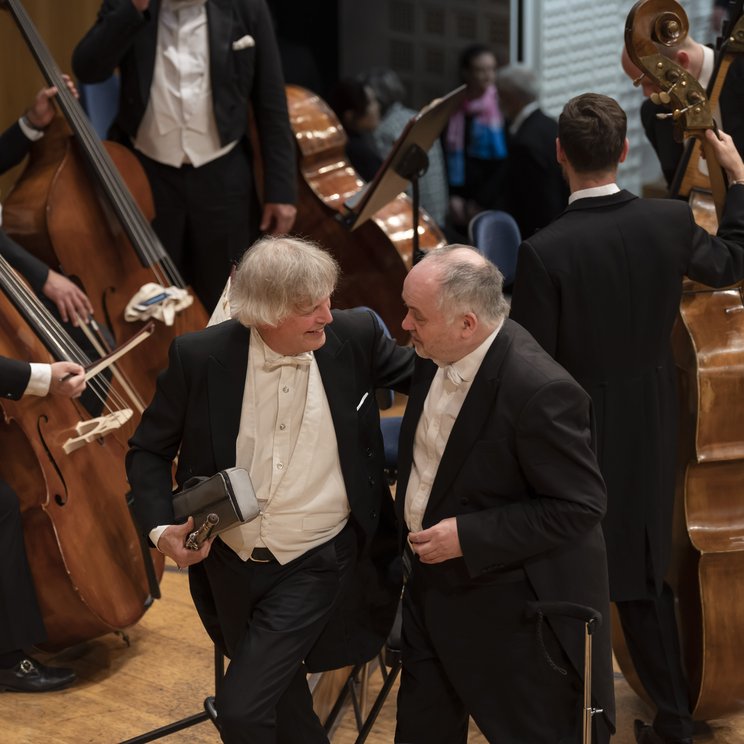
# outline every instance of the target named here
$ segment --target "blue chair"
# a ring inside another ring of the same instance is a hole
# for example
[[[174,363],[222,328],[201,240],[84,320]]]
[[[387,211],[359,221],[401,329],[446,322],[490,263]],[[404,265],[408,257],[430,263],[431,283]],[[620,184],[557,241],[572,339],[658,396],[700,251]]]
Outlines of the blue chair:
[[[517,224],[513,217],[506,212],[497,210],[487,210],[474,216],[468,225],[468,233],[471,244],[483,255],[498,267],[504,277],[504,288],[511,287],[515,277],[518,251],[521,240],[520,232]]]
[[[90,120],[96,132],[102,140],[107,138],[109,129],[118,111],[119,101],[119,89],[120,85],[118,75],[113,75],[103,82],[92,84],[77,84],[80,95],[80,103]]]

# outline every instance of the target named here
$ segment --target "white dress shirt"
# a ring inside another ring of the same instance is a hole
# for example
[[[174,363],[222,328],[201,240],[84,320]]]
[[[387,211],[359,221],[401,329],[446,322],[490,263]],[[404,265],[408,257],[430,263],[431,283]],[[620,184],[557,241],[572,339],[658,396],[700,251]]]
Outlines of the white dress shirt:
[[[453,364],[440,366],[431,383],[415,433],[412,466],[405,497],[404,518],[409,531],[413,532],[423,530],[423,519],[442,455],[461,408],[485,356],[502,326],[503,322],[473,351]]]
[[[251,329],[248,361],[236,447],[236,465],[249,471],[261,512],[255,520],[223,532],[219,537],[246,562],[254,547],[266,547],[283,564],[328,541],[340,532],[347,523],[350,509],[339,458],[335,430],[323,384],[314,354],[310,352],[293,357],[282,357],[267,346],[256,329]],[[156,544],[167,524],[151,529],[150,538]]]
[[[25,390],[23,394],[25,395],[46,396],[50,390],[51,382],[51,365],[43,363],[34,363],[30,363],[31,369],[31,374]]]
[[[212,104],[212,88],[209,63],[208,19],[204,0],[163,0],[159,13],[157,47],[149,101],[134,142],[136,148],[155,161],[178,168],[185,163],[198,167],[223,156],[236,145],[237,141],[221,146]]]

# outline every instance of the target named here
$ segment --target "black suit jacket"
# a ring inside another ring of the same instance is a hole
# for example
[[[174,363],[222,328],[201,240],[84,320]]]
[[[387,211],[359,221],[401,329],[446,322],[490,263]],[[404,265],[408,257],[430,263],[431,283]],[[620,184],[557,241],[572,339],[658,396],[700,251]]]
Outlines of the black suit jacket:
[[[591,395],[597,422],[599,463],[608,488],[608,510],[603,525],[607,542],[612,598],[618,601],[647,598],[649,581],[660,587],[668,565],[671,538],[677,432],[676,370],[669,341],[680,303],[684,275],[711,286],[726,286],[744,277],[744,186],[731,187],[717,239],[696,225],[687,203],[664,199],[640,199],[625,190],[610,196],[580,199],[568,207],[561,217],[523,243],[520,249],[510,316],[530,331],[537,340]],[[647,540],[651,555],[651,566],[647,561]]]
[[[222,145],[245,136],[250,108],[255,116],[263,162],[264,202],[293,203],[296,199],[295,141],[289,123],[281,64],[268,9],[264,0],[207,0],[207,10],[213,109]],[[137,11],[130,0],[104,0],[95,23],[73,51],[72,67],[80,82],[93,83],[105,80],[119,67],[121,81],[119,109],[113,131],[114,138],[129,143],[134,138],[147,106],[154,72],[157,38],[159,0],[151,0],[149,9],[142,15]],[[254,37],[255,46],[234,50],[232,44],[247,35]]]
[[[463,557],[420,568],[432,583],[455,589],[487,583],[499,571],[523,567],[539,600],[573,602],[594,607],[608,619],[609,602],[604,541],[599,524],[606,507],[606,493],[593,450],[590,399],[575,381],[544,352],[530,335],[517,324],[507,319],[480,367],[457,418],[436,473],[423,522],[425,529],[448,517],[456,517]],[[428,360],[418,360],[400,436],[399,476],[395,506],[402,524],[415,432],[437,366]],[[610,647],[609,622],[595,635],[593,693],[611,722],[615,719]],[[583,642],[575,620],[551,622],[562,645],[580,676],[583,669]]]
[[[539,229],[553,221],[566,207],[569,194],[568,187],[556,158],[557,122],[539,109],[529,115],[510,139],[508,148],[505,202],[506,210],[517,220],[522,238],[527,238]]]
[[[413,365],[412,349],[403,349],[386,337],[370,312],[334,311],[334,322],[326,328],[326,343],[315,354],[334,424],[345,485],[361,548],[357,582],[306,661],[312,670],[329,669],[371,658],[378,652],[391,626],[400,594],[399,573],[390,569],[397,554],[395,525],[390,494],[383,472],[384,452],[374,388],[388,387],[407,392]],[[250,331],[233,320],[178,338],[172,343],[168,368],[159,377],[155,395],[131,441],[127,464],[135,514],[145,535],[156,525],[173,523],[171,464],[180,448],[176,477],[179,487],[192,476],[208,476],[235,465],[235,444],[239,427],[248,356]],[[215,637],[216,629],[209,613],[211,601],[202,565],[191,566],[192,593],[206,627]],[[366,394],[362,407],[356,407]]]
[[[31,373],[31,368],[28,362],[21,361],[0,356],[0,390],[2,397],[17,400],[21,398],[28,384]]]

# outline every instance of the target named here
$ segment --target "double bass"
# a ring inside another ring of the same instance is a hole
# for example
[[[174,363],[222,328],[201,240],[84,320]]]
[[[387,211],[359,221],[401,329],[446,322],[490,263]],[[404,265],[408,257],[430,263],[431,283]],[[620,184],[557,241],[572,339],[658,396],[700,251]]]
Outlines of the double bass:
[[[740,640],[744,625],[744,418],[740,413],[744,393],[744,304],[741,284],[717,291],[686,279],[673,343],[679,374],[680,427],[673,555],[669,580],[679,600],[679,624],[683,654],[690,685],[693,717],[704,720],[734,714],[744,709],[744,654]],[[708,177],[701,175],[699,153],[706,151],[705,130],[715,128],[710,99],[698,82],[685,70],[660,53],[657,44],[670,47],[680,43],[688,32],[687,15],[675,0],[643,0],[632,7],[626,26],[626,47],[631,60],[660,88],[659,101],[668,105],[681,133],[696,138],[688,144],[692,151],[674,181],[690,201],[697,223],[714,233],[722,210],[726,190],[723,174],[712,154],[706,158]],[[620,652],[617,656],[630,682],[639,694],[644,694],[627,658]],[[719,57],[718,73],[726,74],[728,52],[725,45]],[[711,82],[712,97],[719,95],[723,82],[720,74]],[[744,38],[741,18],[728,41]],[[713,199],[705,198],[706,186]]]
[[[93,437],[80,436],[80,429],[90,423],[90,417],[79,401],[28,397],[18,401],[3,401],[0,405],[0,447],[4,453],[13,453],[0,461],[0,476],[13,488],[19,498],[28,557],[47,634],[43,647],[54,651],[114,631],[122,631],[138,621],[153,599],[146,563],[151,557],[144,551],[124,498],[127,488],[124,466],[125,447],[112,433],[114,428],[97,429]],[[0,256],[0,355],[34,361],[56,361],[49,350],[61,344],[72,352],[74,344],[8,264]],[[161,556],[155,569],[162,574]]]
[[[158,321],[155,332],[142,351],[122,358],[121,368],[137,398],[133,405],[140,413],[153,395],[156,375],[167,366],[167,350],[174,336],[206,326],[208,317],[204,308],[192,294],[148,222],[154,212],[148,180],[136,157],[124,146],[101,142],[74,95],[67,88],[58,67],[19,0],[0,0],[0,7],[10,11],[49,85],[57,86],[57,102],[66,120],[56,119],[42,140],[33,145],[27,168],[4,202],[2,224],[7,233],[48,265],[58,267],[83,286],[94,308],[94,315],[109,327],[119,344],[144,326],[144,321],[129,322],[125,317],[125,308],[144,284],[159,284],[166,294],[171,287],[193,300],[176,314],[172,326]]]

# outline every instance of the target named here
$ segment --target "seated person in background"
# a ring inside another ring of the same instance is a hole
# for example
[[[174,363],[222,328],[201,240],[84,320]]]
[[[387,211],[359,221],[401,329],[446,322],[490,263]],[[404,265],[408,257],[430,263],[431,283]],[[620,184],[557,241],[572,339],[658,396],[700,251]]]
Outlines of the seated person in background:
[[[76,680],[72,669],[47,666],[28,655],[26,649],[44,641],[46,634],[26,555],[20,509],[17,495],[5,481],[0,477],[0,542],[3,546],[4,558],[0,567],[0,596],[2,603],[0,614],[0,690],[23,692],[45,692],[67,687]],[[53,364],[32,364],[0,356],[0,396],[16,400],[27,394],[42,395],[49,393],[66,397],[78,397],[85,387],[84,370],[79,365],[67,362],[57,362]]]
[[[556,157],[555,141],[557,136],[557,121],[540,110],[537,99],[538,91],[534,73],[524,66],[515,64],[501,69],[498,75],[498,82],[501,107],[507,121],[508,151],[504,183],[503,206],[516,220],[523,238],[527,238],[556,218],[567,207],[569,192],[568,187]]]
[[[403,104],[406,92],[401,80],[394,70],[387,68],[374,68],[368,72],[360,76],[363,83],[372,89],[380,105],[381,117],[380,123],[372,133],[380,157],[385,159],[408,122],[417,112]],[[427,171],[419,180],[420,204],[441,228],[445,226],[448,202],[448,190],[442,145],[436,140],[428,152],[429,163]]]
[[[356,79],[347,78],[339,81],[330,92],[328,102],[343,126],[348,138],[346,149],[346,155],[357,173],[366,181],[372,180],[383,160],[378,151],[372,134],[380,122],[380,106],[371,87]]]
[[[468,47],[461,53],[459,67],[462,80],[466,85],[466,97],[461,106],[450,119],[444,138],[450,193],[450,215],[453,229],[465,236],[469,221],[477,213],[493,206],[500,192],[507,149],[496,85],[497,60],[495,54],[486,46],[475,44]]]

